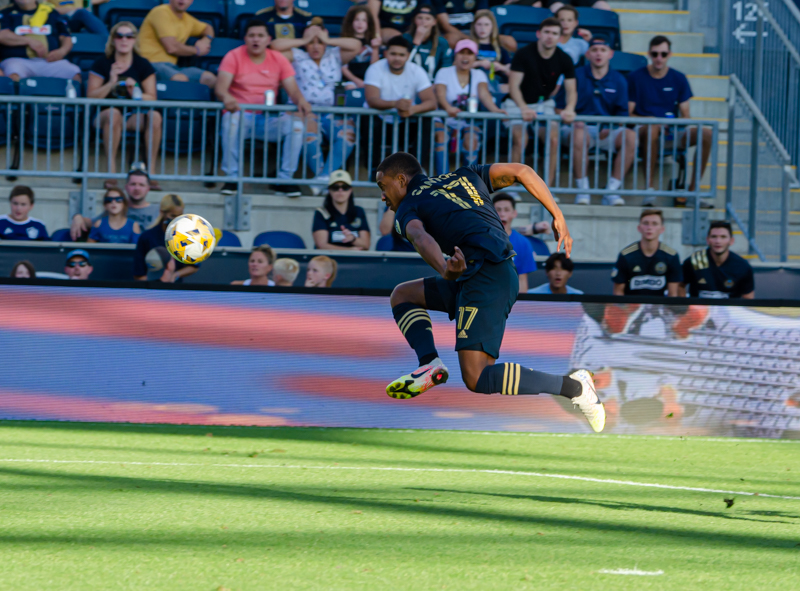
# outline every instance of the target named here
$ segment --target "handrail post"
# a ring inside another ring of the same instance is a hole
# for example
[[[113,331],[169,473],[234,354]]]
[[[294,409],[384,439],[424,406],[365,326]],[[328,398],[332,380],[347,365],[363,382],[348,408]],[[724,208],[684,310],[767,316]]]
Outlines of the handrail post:
[[[782,168],[782,187],[781,210],[780,245],[780,262],[788,262],[789,215],[790,181],[791,160],[784,160]]]
[[[726,220],[730,219],[728,211],[732,204],[734,175],[735,139],[735,120],[736,102],[737,96],[735,84],[729,83],[728,118],[727,140],[726,161],[726,192],[725,196],[726,210]]]

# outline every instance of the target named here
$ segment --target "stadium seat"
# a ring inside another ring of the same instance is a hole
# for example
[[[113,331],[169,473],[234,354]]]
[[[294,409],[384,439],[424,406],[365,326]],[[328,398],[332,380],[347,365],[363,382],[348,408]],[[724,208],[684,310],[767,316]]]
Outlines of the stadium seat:
[[[242,39],[243,35],[243,28],[246,22],[255,15],[255,13],[265,7],[265,3],[259,0],[232,0],[227,7],[227,34],[231,37]]]
[[[151,9],[161,3],[156,0],[111,0],[98,6],[98,16],[109,28],[118,22],[123,21],[130,21],[140,29],[144,19]]]
[[[636,69],[647,66],[647,58],[641,55],[623,52],[624,51],[615,51],[614,55],[610,62],[610,67],[625,75]]]
[[[388,234],[381,237],[377,242],[375,250],[378,251],[392,251],[394,246],[394,240],[392,234]]]
[[[609,40],[613,49],[616,50],[621,50],[621,38],[619,22],[619,16],[614,11],[580,7],[577,8],[579,15],[579,27],[587,29],[592,32],[593,35],[602,34]]]
[[[226,54],[230,51],[243,44],[242,40],[238,39],[221,37],[215,37],[212,41],[210,50],[207,55],[195,59],[195,64],[202,69],[210,71],[216,74],[220,63]],[[194,41],[190,39],[188,43],[193,45]]]
[[[343,20],[347,12],[354,4],[349,0],[296,0],[295,4],[299,8],[309,11],[314,16],[319,16],[323,18],[326,28],[332,36],[337,37],[339,36]]]
[[[107,37],[88,33],[78,33],[72,35],[73,46],[68,56],[69,60],[80,68],[82,72],[88,72],[96,59],[104,55]]]
[[[531,236],[526,236],[532,246],[534,255],[548,256],[551,254],[549,249],[545,242],[538,238]]]
[[[217,35],[221,35],[227,31],[226,4],[225,0],[193,0],[188,12],[197,19],[211,25]],[[168,0],[161,3],[167,4]]]
[[[512,5],[496,6],[491,9],[494,14],[498,24],[499,34],[509,35],[515,38],[521,47],[537,40],[536,33],[541,22],[552,15],[551,11],[547,9]]]
[[[306,245],[301,237],[291,232],[283,231],[265,231],[256,236],[253,242],[253,247],[267,244],[274,248],[306,249]]]
[[[73,105],[39,104],[22,104],[21,108],[24,125],[25,143],[41,148],[56,150],[74,146],[79,133],[78,124],[80,113]],[[83,95],[83,90],[80,82],[54,78],[34,77],[20,80],[19,87],[19,95],[26,96],[65,97],[68,82],[72,83],[79,97]]]
[[[198,109],[176,108],[166,108],[163,112],[163,128],[166,139],[165,143],[166,149],[169,153],[186,154],[201,151],[203,144],[203,118],[212,112]],[[157,95],[159,100],[172,101],[193,101],[207,102],[211,100],[211,92],[208,86],[199,83],[170,81],[157,83]],[[212,126],[206,125],[206,132],[208,136],[213,136]],[[208,137],[205,139],[213,141],[213,137]]]
[[[216,246],[223,247],[241,247],[242,245],[238,235],[230,231],[225,230],[221,230],[221,237],[217,240]]]
[[[63,228],[54,231],[50,237],[51,241],[56,242],[72,242],[69,228]]]

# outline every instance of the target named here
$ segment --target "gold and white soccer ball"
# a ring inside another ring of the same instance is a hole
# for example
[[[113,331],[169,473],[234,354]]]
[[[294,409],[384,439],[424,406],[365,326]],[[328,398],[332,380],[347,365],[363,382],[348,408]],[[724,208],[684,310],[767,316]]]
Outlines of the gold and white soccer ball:
[[[169,252],[177,261],[188,265],[201,263],[209,257],[213,251],[216,241],[214,229],[208,221],[196,214],[184,214],[174,219],[167,227],[165,238],[166,247]]]

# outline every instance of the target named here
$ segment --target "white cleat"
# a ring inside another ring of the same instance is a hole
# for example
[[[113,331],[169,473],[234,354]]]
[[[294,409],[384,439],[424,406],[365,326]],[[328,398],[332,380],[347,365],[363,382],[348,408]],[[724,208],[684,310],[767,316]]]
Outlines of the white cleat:
[[[588,370],[580,369],[568,375],[573,379],[579,382],[582,387],[582,394],[576,398],[572,398],[573,405],[579,407],[589,423],[594,432],[598,433],[602,431],[605,425],[606,417],[604,406],[597,395],[592,375]]]
[[[438,357],[429,364],[420,367],[416,370],[399,378],[388,385],[386,389],[387,395],[396,399],[407,399],[412,398],[426,391],[435,386],[446,382],[449,376],[448,369]]]

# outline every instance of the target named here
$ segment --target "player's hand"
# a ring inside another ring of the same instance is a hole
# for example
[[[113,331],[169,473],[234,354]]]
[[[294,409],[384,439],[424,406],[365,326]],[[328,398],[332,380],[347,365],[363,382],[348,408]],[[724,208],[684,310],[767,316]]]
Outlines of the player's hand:
[[[552,225],[554,236],[557,242],[557,252],[560,252],[563,243],[565,253],[569,259],[571,255],[572,243],[573,241],[570,235],[565,221],[563,217],[553,219]]]
[[[454,248],[454,253],[446,262],[446,268],[443,274],[443,278],[447,280],[457,280],[466,269],[466,262],[462,251],[457,247]]]
[[[532,109],[526,107],[523,109],[521,109],[521,114],[523,121],[530,122],[534,121],[536,118],[536,112]]]

